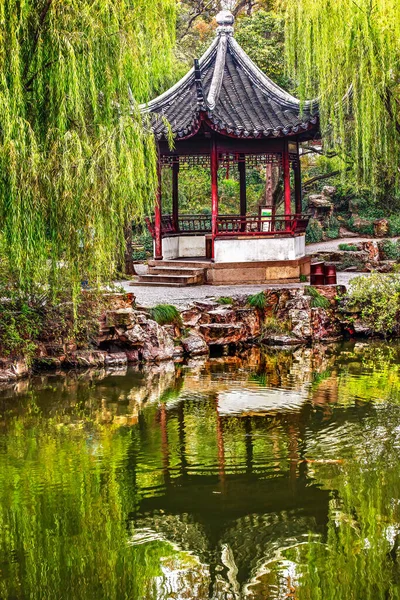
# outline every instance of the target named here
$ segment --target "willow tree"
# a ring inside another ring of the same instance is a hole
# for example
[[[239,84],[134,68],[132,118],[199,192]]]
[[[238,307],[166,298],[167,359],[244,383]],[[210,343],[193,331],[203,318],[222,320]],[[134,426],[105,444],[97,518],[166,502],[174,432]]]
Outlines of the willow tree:
[[[383,175],[386,182],[398,180],[400,151],[400,3],[396,0],[283,0],[286,16],[286,48],[289,67],[298,82],[302,97],[319,96],[322,128],[327,143],[340,148],[354,163],[358,182],[376,184]]]
[[[108,280],[124,249],[123,226],[133,218],[140,218],[152,202],[156,182],[155,145],[131,99],[144,102],[163,85],[170,72],[175,25],[175,0],[1,0],[0,5],[0,259],[1,273],[21,289],[31,290],[36,283],[47,284],[54,290],[62,283],[76,288],[82,277],[96,283]]]

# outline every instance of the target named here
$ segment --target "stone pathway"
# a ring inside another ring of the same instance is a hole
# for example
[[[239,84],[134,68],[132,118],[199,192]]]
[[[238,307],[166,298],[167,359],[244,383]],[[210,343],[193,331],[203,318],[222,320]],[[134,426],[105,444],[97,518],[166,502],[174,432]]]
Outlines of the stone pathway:
[[[171,304],[180,308],[185,308],[194,300],[200,300],[210,297],[231,297],[254,294],[266,289],[283,287],[292,288],[308,284],[282,284],[256,285],[216,286],[206,285],[176,288],[170,287],[150,287],[145,285],[141,286],[139,285],[131,286],[129,281],[116,282],[127,291],[135,294],[138,304],[146,307],[150,307],[160,304]],[[338,273],[338,284],[347,285],[351,279],[361,274],[357,273],[343,273]]]
[[[306,255],[312,255],[316,253],[321,251],[325,251],[329,252],[337,250],[340,244],[356,244],[364,242],[373,241],[380,241],[376,238],[370,237],[353,237],[349,238],[343,238],[335,239],[317,243],[310,244],[306,246]],[[392,238],[384,238],[385,240],[389,240],[394,242],[398,240],[398,237],[394,237]]]

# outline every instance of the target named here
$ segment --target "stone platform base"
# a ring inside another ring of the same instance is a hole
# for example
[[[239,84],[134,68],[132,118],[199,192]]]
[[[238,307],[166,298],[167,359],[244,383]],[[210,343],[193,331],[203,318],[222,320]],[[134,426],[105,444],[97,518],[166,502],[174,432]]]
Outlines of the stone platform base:
[[[140,284],[165,285],[171,284],[178,285],[177,279],[187,276],[189,272],[202,271],[202,282],[198,281],[192,283],[205,283],[211,285],[229,285],[275,283],[299,282],[301,276],[310,276],[311,257],[303,257],[292,260],[218,263],[199,258],[196,259],[149,261],[150,275],[140,277]]]
[[[245,284],[298,282],[301,276],[305,276],[309,277],[311,261],[310,257],[304,257],[296,260],[274,261],[223,263],[211,263],[206,269],[206,283],[214,285]]]

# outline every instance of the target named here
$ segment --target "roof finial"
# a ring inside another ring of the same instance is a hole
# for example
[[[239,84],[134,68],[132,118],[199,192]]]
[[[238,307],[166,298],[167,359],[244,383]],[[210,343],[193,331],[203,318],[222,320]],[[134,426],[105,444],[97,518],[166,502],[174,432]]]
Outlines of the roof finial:
[[[233,25],[235,20],[234,15],[228,10],[221,10],[216,17],[217,25],[218,23],[217,33],[219,34],[224,33],[230,35],[232,35],[234,31]]]

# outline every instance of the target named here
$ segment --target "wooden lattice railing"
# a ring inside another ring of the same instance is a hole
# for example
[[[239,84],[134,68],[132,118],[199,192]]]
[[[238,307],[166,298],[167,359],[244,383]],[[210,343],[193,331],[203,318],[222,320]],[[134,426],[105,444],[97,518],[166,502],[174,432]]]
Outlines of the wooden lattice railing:
[[[248,215],[244,217],[236,215],[219,215],[217,218],[217,236],[244,235],[268,236],[275,235],[292,235],[304,233],[307,227],[310,217],[309,215],[285,215],[273,217],[261,217],[257,215]],[[170,215],[163,215],[161,222],[161,232],[162,236],[168,236],[168,234],[210,234],[212,229],[212,220],[211,215],[187,215],[179,216],[177,229],[174,225],[173,217]],[[153,237],[155,237],[155,226],[153,220],[146,219],[148,228]]]

